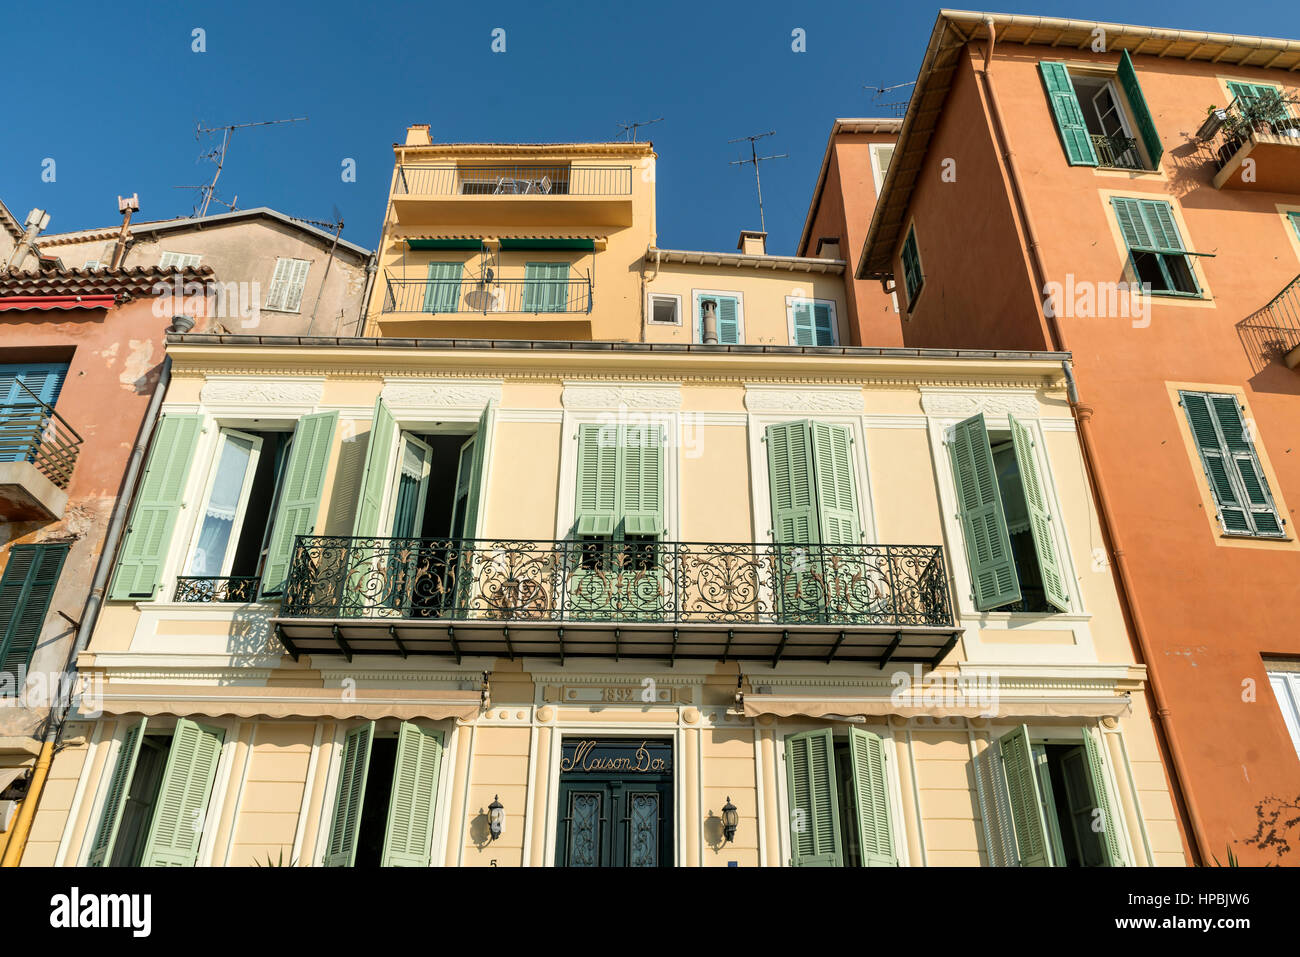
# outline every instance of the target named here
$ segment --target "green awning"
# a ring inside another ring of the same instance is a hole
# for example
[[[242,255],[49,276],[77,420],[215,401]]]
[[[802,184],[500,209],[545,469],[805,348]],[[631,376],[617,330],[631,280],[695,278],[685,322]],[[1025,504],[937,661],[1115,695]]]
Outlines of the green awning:
[[[407,239],[408,247],[412,250],[444,250],[448,249],[465,250],[477,250],[481,248],[483,242],[478,239],[446,238],[428,238],[424,239]]]
[[[549,249],[594,251],[594,240],[589,238],[501,238],[500,245],[501,250]]]

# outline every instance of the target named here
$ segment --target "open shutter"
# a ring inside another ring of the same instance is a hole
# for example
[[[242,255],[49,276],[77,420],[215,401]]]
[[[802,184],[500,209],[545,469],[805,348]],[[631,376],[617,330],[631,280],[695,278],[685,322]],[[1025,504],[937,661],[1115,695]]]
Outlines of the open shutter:
[[[115,574],[107,596],[112,599],[152,599],[160,582],[163,567],[178,517],[183,505],[183,494],[201,429],[202,417],[198,415],[169,415],[163,415],[154,435],[145,472],[136,497]]]
[[[1028,730],[1026,726],[1022,725],[998,738],[998,743],[1015,830],[1019,866],[1051,866],[1047,840],[1047,828]]]
[[[269,543],[266,563],[262,578],[261,598],[282,594],[291,564],[296,537],[314,533],[323,491],[324,480],[339,414],[335,411],[304,416],[299,421],[292,441]]]
[[[350,731],[346,736],[332,823],[323,865],[327,867],[350,867],[354,864],[361,813],[366,789],[370,751],[376,722],[370,721]]]
[[[1109,789],[1106,784],[1104,765],[1100,748],[1088,728],[1083,728],[1084,747],[1095,808],[1100,810],[1101,844],[1110,866],[1119,867],[1126,865],[1121,843],[1118,820],[1109,796]]]
[[[89,867],[107,866],[112,857],[121,820],[147,725],[147,718],[142,718],[128,729],[110,779],[104,807],[86,863]]]
[[[973,587],[975,607],[980,610],[990,610],[1020,600],[1021,594],[984,417],[981,413],[955,425],[949,448],[955,477],[960,513]]]
[[[830,728],[786,736],[785,750],[791,833],[792,866],[842,866],[842,849],[832,736]]]
[[[457,313],[460,299],[460,282],[464,265],[457,262],[430,262],[428,266],[428,283],[425,294],[424,311],[435,313]]]
[[[1064,63],[1052,61],[1040,61],[1039,68],[1048,94],[1049,102],[1070,165],[1097,166],[1098,162],[1077,96]]]
[[[859,522],[851,455],[851,436],[848,427],[817,422],[812,422],[810,428],[812,439],[815,487],[820,529],[819,540],[824,544],[861,544],[861,531]]]
[[[607,425],[585,424],[579,427],[577,493],[575,515],[577,536],[612,536],[618,520],[618,444],[616,427]]]
[[[1300,211],[1292,211],[1288,213],[1289,221],[1296,234],[1297,238],[1300,239]]]
[[[1135,199],[1119,197],[1113,197],[1112,202],[1126,245],[1130,251],[1137,249],[1149,250],[1154,248],[1154,241],[1147,228],[1140,201]]]
[[[815,344],[821,346],[829,346],[834,344],[836,336],[834,326],[832,309],[830,303],[814,303],[813,308]]]
[[[191,866],[195,864],[224,735],[222,730],[205,726],[184,718],[178,718],[142,860],[142,866]]]
[[[486,470],[487,452],[493,431],[496,412],[496,400],[489,400],[480,418],[478,429],[472,448],[471,467],[468,482],[465,520],[463,526],[463,538],[478,538],[478,518],[483,497],[486,491]]]
[[[430,866],[437,787],[441,757],[443,736],[442,731],[422,728],[410,722],[403,722],[400,728],[381,866]]]
[[[662,426],[626,426],[622,446],[622,508],[623,530],[624,535],[661,536],[664,530],[664,439]]]
[[[813,313],[813,303],[806,301],[800,301],[792,304],[793,325],[794,333],[794,344],[800,346],[812,346],[817,344]]]
[[[384,400],[380,397],[376,399],[369,436],[359,499],[352,532],[354,537],[372,537],[381,534],[382,510],[384,497],[389,481],[389,468],[395,459],[398,431],[395,419]]]
[[[1162,144],[1136,74],[1128,50],[1123,50],[1117,72],[1118,78],[1127,98],[1139,132],[1145,146],[1153,168],[1158,170],[1163,150]]]
[[[19,684],[23,682],[41,633],[57,581],[69,550],[68,544],[35,546],[13,546],[0,583],[0,672],[14,677]]]
[[[1009,415],[1015,454],[1028,513],[1032,537],[1047,601],[1062,612],[1070,611],[1069,595],[1052,525],[1052,518],[1034,450],[1034,442],[1031,431]]]
[[[891,830],[886,770],[887,754],[885,742],[878,735],[858,728],[849,727],[850,756],[859,829],[861,866],[898,866]]]
[[[768,458],[774,541],[781,545],[799,546],[816,543],[820,540],[817,503],[813,486],[814,467],[810,424],[806,419],[768,426],[765,431]]]
[[[715,297],[717,301],[717,323],[719,344],[740,344],[739,323],[739,301],[733,297]]]

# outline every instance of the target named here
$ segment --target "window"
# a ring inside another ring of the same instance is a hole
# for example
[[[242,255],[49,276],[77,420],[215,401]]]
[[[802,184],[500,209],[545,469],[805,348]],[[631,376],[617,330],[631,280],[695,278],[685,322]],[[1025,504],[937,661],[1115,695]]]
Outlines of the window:
[[[87,270],[99,270],[101,266],[100,261],[96,260],[88,260],[83,267]]]
[[[424,311],[434,313],[454,313],[459,311],[461,281],[464,264],[457,262],[429,262],[427,273],[428,283],[425,290]]]
[[[1260,118],[1268,124],[1274,134],[1288,136],[1300,136],[1300,123],[1294,118],[1286,94],[1279,86],[1230,81],[1226,83],[1236,106],[1243,109],[1251,116]]]
[[[1032,431],[1009,415],[1010,433],[989,433],[982,413],[955,425],[948,439],[964,540],[972,581],[972,596],[976,609],[1031,612],[1070,611],[1070,601],[1047,498],[1045,474],[1040,471]]]
[[[324,861],[326,867],[379,866],[429,866],[431,862],[434,817],[442,756],[443,732],[405,721],[394,731],[377,731],[373,720],[350,731],[346,736],[341,762],[333,816]]]
[[[539,313],[568,311],[569,295],[569,275],[570,267],[568,263],[534,262],[526,264],[523,297],[523,311],[528,312]]]
[[[1158,169],[1163,147],[1128,52],[1124,50],[1114,77],[1081,71],[1073,75],[1064,62],[1042,60],[1039,65],[1052,113],[1070,165],[1111,167],[1130,169]],[[1138,149],[1139,141],[1148,155],[1144,160]]]
[[[25,363],[0,365],[0,408],[8,408],[44,404],[50,406],[56,406],[68,369],[68,363]]]
[[[921,267],[914,226],[909,231],[902,248],[901,254],[908,304],[908,312],[912,311],[915,301],[924,285],[924,278]]]
[[[194,866],[207,821],[212,788],[224,738],[223,730],[178,717],[171,735],[151,733],[147,718],[142,718],[127,731],[109,782],[106,801],[89,852],[86,866]]]
[[[188,267],[196,267],[200,264],[201,256],[197,254],[190,254],[174,252],[163,252],[158,267],[162,269],[182,269]]]
[[[263,308],[274,311],[294,313],[299,311],[307,276],[311,265],[310,261],[282,257],[277,259],[269,291]]]
[[[1010,820],[999,821],[999,827],[1014,831],[1016,862],[1021,866],[1124,866],[1117,820],[1108,793],[1101,750],[1087,729],[1081,729],[1081,739],[1069,735],[1033,736],[1024,725],[1002,735],[996,743],[1002,774],[996,785],[1008,807]]]
[[[1161,295],[1199,297],[1201,292],[1190,258],[1173,217],[1171,204],[1166,201],[1113,197],[1111,201],[1129,254],[1130,263],[1136,282],[1149,285],[1151,293]]]
[[[1290,211],[1287,215],[1291,225],[1295,231],[1298,239],[1300,239],[1300,211]]]
[[[1269,681],[1282,713],[1283,719],[1298,755],[1300,757],[1300,671],[1279,671],[1269,670],[1268,675]]]
[[[787,297],[788,323],[792,344],[802,346],[832,346],[838,343],[835,305],[833,301],[823,300],[799,299]]]
[[[1180,402],[1188,421],[1216,507],[1221,528],[1228,535],[1268,538],[1285,538],[1284,522],[1272,497],[1239,401],[1236,395],[1180,391]]]
[[[681,297],[676,295],[662,294],[651,294],[649,320],[650,324],[675,325],[680,325]]]
[[[870,148],[873,176],[875,186],[876,196],[880,195],[889,165],[895,150],[895,144],[872,144]]]
[[[739,292],[718,292],[710,290],[694,290],[694,333],[695,341],[701,344],[704,340],[704,301],[710,301],[716,303],[716,321],[719,345],[740,344],[743,340],[743,298]]]
[[[36,647],[69,546],[65,544],[53,545],[15,545],[11,547],[7,563],[0,578],[0,694],[19,693]]]
[[[890,787],[887,774],[888,748],[881,736],[851,726],[843,737],[836,737],[829,728],[790,735],[784,739],[787,793],[790,815],[791,866],[897,866],[890,816]]]

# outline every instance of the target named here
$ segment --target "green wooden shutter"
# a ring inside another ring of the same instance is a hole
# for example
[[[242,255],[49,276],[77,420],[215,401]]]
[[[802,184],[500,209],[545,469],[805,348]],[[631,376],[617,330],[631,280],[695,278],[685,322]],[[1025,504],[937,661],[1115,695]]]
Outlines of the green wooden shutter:
[[[1244,83],[1229,81],[1227,85],[1234,98],[1246,103],[1262,99],[1278,92],[1278,88],[1265,84],[1258,84]]]
[[[848,426],[812,422],[810,426],[812,442],[814,477],[819,523],[819,541],[825,544],[861,544],[861,530],[859,522],[851,455],[851,435]]]
[[[426,729],[409,722],[403,722],[400,727],[386,829],[380,866],[430,866],[437,788],[442,750],[443,733],[438,730]]]
[[[1069,595],[1053,529],[1052,516],[1039,471],[1037,458],[1033,450],[1035,445],[1031,431],[1013,417],[1009,416],[1016,459],[1028,513],[1032,537],[1047,601],[1062,612],[1070,611]]]
[[[1129,54],[1125,49],[1122,53],[1117,72],[1118,78],[1127,98],[1135,119],[1139,134],[1146,148],[1153,169],[1158,170],[1163,151],[1163,147],[1151,113],[1147,104]]]
[[[376,398],[369,435],[364,469],[360,486],[360,494],[352,532],[354,537],[372,537],[381,534],[382,507],[389,480],[389,468],[395,459],[398,430],[395,418],[382,398]]]
[[[830,346],[835,344],[836,333],[834,327],[832,308],[829,303],[822,303],[814,302],[813,307],[815,344],[821,346]]]
[[[423,311],[435,313],[453,313],[458,311],[460,299],[460,284],[464,265],[458,262],[429,262]]]
[[[299,420],[292,442],[279,496],[279,502],[269,542],[267,559],[262,578],[260,598],[282,594],[290,568],[297,536],[313,534],[320,508],[326,470],[331,452],[339,413],[335,411],[304,416]]]
[[[205,726],[184,718],[178,718],[142,860],[142,866],[191,866],[195,864],[224,735],[221,729]]]
[[[112,858],[118,831],[147,725],[147,718],[142,718],[128,729],[110,779],[104,807],[86,864],[90,867],[106,866]]]
[[[910,309],[923,284],[924,280],[921,269],[914,227],[909,231],[902,248],[901,257],[903,265],[908,308]]]
[[[817,502],[813,484],[814,466],[810,423],[805,420],[769,425],[764,432],[767,446],[774,541],[783,545],[815,544],[820,540]]]
[[[478,429],[472,449],[471,466],[467,489],[465,522],[463,524],[463,538],[477,538],[478,517],[481,506],[482,496],[486,489],[485,462],[494,427],[496,412],[496,401],[490,399],[480,418]]]
[[[998,738],[998,743],[1014,825],[1019,866],[1052,866],[1047,841],[1048,833],[1028,730],[1026,726],[1022,725]]]
[[[1040,61],[1039,68],[1048,94],[1049,102],[1070,165],[1097,166],[1098,162],[1077,96],[1064,63],[1053,61]]]
[[[525,264],[525,283],[523,297],[523,308],[525,312],[566,312],[568,296],[569,263],[534,262]]]
[[[575,515],[577,536],[612,536],[619,517],[618,431],[614,426],[590,424],[579,425],[577,493]]]
[[[1279,538],[1284,534],[1284,528],[1235,396],[1228,394],[1180,392],[1180,397],[1198,447],[1223,528],[1229,532]]]
[[[1296,211],[1292,211],[1288,213],[1288,218],[1292,227],[1295,231],[1298,238],[1300,238],[1300,212]]]
[[[622,453],[621,513],[624,535],[660,536],[664,530],[664,439],[662,426],[628,426],[623,430]]]
[[[878,735],[861,729],[849,727],[850,756],[859,829],[861,866],[898,866],[892,835],[886,771],[887,755],[886,744]]]
[[[813,313],[813,303],[806,301],[798,301],[792,304],[794,335],[794,344],[800,346],[810,346],[817,345]]]
[[[1021,594],[984,417],[982,413],[956,424],[949,447],[952,461],[963,530],[973,587],[975,607],[980,610],[994,609],[1020,600]]]
[[[347,733],[341,763],[339,781],[329,839],[323,863],[325,867],[351,867],[355,861],[357,839],[368,774],[368,767],[375,722],[371,720]]]
[[[0,673],[13,675],[20,689],[36,648],[60,573],[69,550],[66,544],[12,546],[7,564],[0,579]]]
[[[832,735],[830,728],[791,735],[785,738],[785,751],[791,834],[792,866],[841,866],[843,861]]]
[[[186,484],[202,425],[202,416],[165,414],[161,419],[154,435],[145,472],[138,490],[108,597],[112,599],[152,599],[160,583],[162,570],[181,509]]]
[[[1088,728],[1083,728],[1084,747],[1095,809],[1099,809],[1102,827],[1101,844],[1110,866],[1119,867],[1126,865],[1120,838],[1118,819],[1109,797],[1109,790],[1106,785],[1104,765],[1100,748]]]
[[[728,297],[720,296],[715,298],[717,302],[717,327],[719,344],[740,344],[739,317],[739,300],[735,297]]]
[[[1113,196],[1112,202],[1126,245],[1130,251],[1137,250],[1153,250],[1154,242],[1147,228],[1146,219],[1142,212],[1141,201],[1134,199]]]

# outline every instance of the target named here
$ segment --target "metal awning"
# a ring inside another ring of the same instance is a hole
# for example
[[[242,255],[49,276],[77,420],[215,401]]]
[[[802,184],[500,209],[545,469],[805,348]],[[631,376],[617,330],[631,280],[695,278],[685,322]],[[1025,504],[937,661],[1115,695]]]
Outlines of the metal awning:
[[[1128,694],[1084,697],[1059,697],[996,695],[988,700],[978,700],[977,694],[964,701],[926,701],[924,696],[895,698],[891,695],[874,697],[806,696],[748,693],[743,696],[743,710],[746,717],[769,715],[776,717],[802,717],[851,720],[862,717],[883,716],[917,717],[924,716],[1007,718],[1080,718],[1121,717],[1131,712],[1131,699]]]

